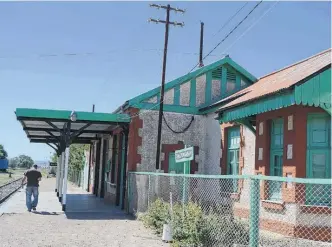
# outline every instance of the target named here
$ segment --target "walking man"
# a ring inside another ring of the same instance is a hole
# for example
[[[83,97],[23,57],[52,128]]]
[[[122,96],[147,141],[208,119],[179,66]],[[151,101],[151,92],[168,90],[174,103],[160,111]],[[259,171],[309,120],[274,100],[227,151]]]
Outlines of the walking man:
[[[26,205],[29,212],[31,212],[31,209],[35,211],[38,203],[39,190],[38,189],[39,185],[39,181],[40,181],[42,176],[41,174],[37,169],[37,165],[34,165],[32,169],[28,170],[24,175],[25,175],[22,181],[22,187],[26,181],[27,179],[26,194]],[[33,194],[33,200],[31,203],[31,198]]]

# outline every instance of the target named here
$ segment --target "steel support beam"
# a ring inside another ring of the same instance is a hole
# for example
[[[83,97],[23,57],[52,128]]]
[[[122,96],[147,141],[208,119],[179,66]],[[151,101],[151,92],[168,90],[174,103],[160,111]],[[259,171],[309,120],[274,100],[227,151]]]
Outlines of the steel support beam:
[[[67,187],[68,181],[67,183],[68,177],[68,170],[69,152],[69,146],[67,146],[65,152],[65,157],[64,170],[63,183],[63,187],[62,204],[62,210],[65,211],[66,211],[67,192]]]

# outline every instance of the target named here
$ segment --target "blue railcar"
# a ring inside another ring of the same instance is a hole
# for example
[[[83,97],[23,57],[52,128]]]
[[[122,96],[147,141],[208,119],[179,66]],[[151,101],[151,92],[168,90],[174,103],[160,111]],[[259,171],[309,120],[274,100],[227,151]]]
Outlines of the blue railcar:
[[[8,160],[6,159],[0,159],[0,171],[6,171],[8,168]]]

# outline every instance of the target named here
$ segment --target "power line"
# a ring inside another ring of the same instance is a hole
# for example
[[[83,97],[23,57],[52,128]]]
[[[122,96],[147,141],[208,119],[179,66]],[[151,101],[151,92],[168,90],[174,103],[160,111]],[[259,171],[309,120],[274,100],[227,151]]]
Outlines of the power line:
[[[241,8],[236,11],[236,13],[231,16],[222,26],[213,36],[212,34],[212,38],[214,37],[226,27],[231,20],[236,17],[237,14],[238,16],[239,12],[250,2],[246,2]]]
[[[227,51],[238,41],[249,31],[263,18],[264,18],[266,14],[267,14],[278,4],[280,0],[277,1],[262,14],[264,15],[262,15],[251,25],[234,41],[231,45],[226,48],[223,52],[224,54]]]
[[[232,33],[251,15],[251,13],[264,1],[262,0],[260,2],[256,4],[252,10],[235,26],[219,43],[206,55],[204,56],[203,60],[211,54],[212,54],[212,52],[218,48]],[[189,71],[191,72],[200,64],[198,63]]]
[[[245,32],[246,33],[255,25],[270,11],[271,11],[273,7],[274,8],[279,1],[279,0],[276,3],[268,9],[260,18],[256,21],[247,29],[246,30],[243,35],[241,35],[235,42],[234,41],[232,45],[234,45],[236,41],[237,41],[244,36]],[[136,114],[132,116],[130,116],[130,119],[132,119],[136,117],[138,117],[144,114],[145,113],[140,113]],[[146,111],[151,110],[157,107],[160,103],[156,103],[155,105],[148,109],[145,110],[148,110]],[[176,92],[180,90],[180,88],[177,90],[174,89],[174,92]],[[193,71],[189,71],[186,75],[187,75]],[[226,53],[224,52],[226,51],[222,52],[222,53]],[[205,59],[204,57],[203,59]]]
[[[57,53],[51,54],[53,53],[47,54],[39,54],[23,56],[0,56],[0,59],[12,59],[31,58],[35,58],[33,57],[40,58],[46,58],[59,57],[63,56],[64,57],[83,56],[104,55],[120,52],[161,52],[164,50],[162,49],[150,48],[152,49],[132,49],[124,50],[118,49],[113,51],[99,52],[101,53],[96,52],[92,52],[74,53],[61,53],[55,54]],[[186,52],[172,51],[168,51],[169,53],[185,55],[195,55],[195,56],[199,55],[199,53],[193,52]],[[210,56],[217,56],[214,54]]]

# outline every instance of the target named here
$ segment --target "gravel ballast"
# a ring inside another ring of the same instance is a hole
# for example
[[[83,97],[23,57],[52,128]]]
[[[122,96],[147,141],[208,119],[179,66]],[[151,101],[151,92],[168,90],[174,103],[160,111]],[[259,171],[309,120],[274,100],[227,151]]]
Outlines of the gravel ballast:
[[[21,187],[22,183],[22,178],[21,178],[11,181],[4,185],[0,186],[0,203],[1,203],[5,200],[14,192]]]

